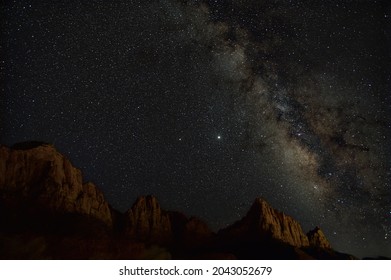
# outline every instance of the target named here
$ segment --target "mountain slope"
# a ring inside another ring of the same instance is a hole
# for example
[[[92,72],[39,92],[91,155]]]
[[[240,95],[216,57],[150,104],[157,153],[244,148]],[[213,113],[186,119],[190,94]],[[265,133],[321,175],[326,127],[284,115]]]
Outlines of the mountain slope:
[[[37,142],[28,142],[16,145],[11,148],[0,146],[0,230],[0,258],[30,259],[43,258],[66,259],[114,259],[177,258],[230,259],[234,258],[293,259],[344,259],[352,257],[334,251],[321,230],[317,227],[306,235],[298,222],[291,217],[274,209],[263,199],[257,197],[245,218],[214,234],[202,220],[179,213],[162,209],[154,196],[140,196],[128,211],[121,213],[112,208],[104,198],[103,194],[93,183],[83,183],[81,171],[76,168],[51,145]]]

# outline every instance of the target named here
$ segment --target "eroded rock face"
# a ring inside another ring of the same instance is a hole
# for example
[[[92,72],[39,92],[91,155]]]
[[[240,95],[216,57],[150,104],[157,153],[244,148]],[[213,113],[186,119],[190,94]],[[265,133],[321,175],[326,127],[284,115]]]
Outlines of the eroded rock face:
[[[128,224],[126,231],[126,235],[137,240],[161,244],[166,244],[179,243],[187,248],[198,246],[210,240],[213,234],[206,223],[196,217],[187,218],[183,213],[166,211],[162,210],[156,198],[152,196],[141,196],[136,201],[131,208],[126,213]]]
[[[73,167],[69,160],[59,153],[53,146],[46,144],[25,145],[19,145],[15,148],[10,148],[3,146],[0,147],[0,188],[4,196],[17,196],[22,198],[26,198],[35,205],[64,213],[77,213],[84,214],[102,221],[111,227],[112,219],[108,203],[105,200],[102,192],[92,183],[83,183],[81,171],[77,168]]]
[[[224,236],[236,238],[247,238],[251,240],[259,238],[272,238],[296,247],[302,247],[309,246],[309,241],[307,237],[304,233],[299,223],[291,217],[274,209],[264,200],[260,198],[257,198],[247,214],[242,220],[227,228],[220,231],[220,233]]]
[[[12,148],[0,146],[0,212],[0,216],[11,229],[0,231],[0,242],[9,246],[8,255],[12,257],[15,251],[12,244],[24,250],[26,237],[34,246],[37,235],[40,246],[26,250],[26,256],[35,257],[46,256],[53,257],[50,252],[59,251],[58,258],[80,256],[101,258],[143,258],[180,257],[222,258],[307,259],[313,258],[322,259],[343,259],[350,256],[333,251],[323,232],[317,227],[305,236],[299,223],[291,217],[272,208],[265,200],[257,198],[243,219],[215,234],[209,229],[207,224],[198,218],[189,218],[182,213],[162,210],[155,196],[140,196],[126,214],[113,210],[105,200],[100,190],[93,183],[83,183],[81,171],[74,167],[67,158],[57,152],[53,146],[43,143],[32,142],[20,144]],[[53,238],[58,238],[59,243],[46,243]],[[22,250],[18,256],[25,256]],[[53,246],[54,250],[44,247]],[[40,254],[28,255],[35,252]],[[103,251],[107,255],[100,255]],[[105,224],[113,227],[109,228]]]
[[[315,247],[317,247],[327,249],[331,249],[331,245],[322,231],[319,227],[316,227],[315,229],[307,233],[307,235],[309,240],[310,246]]]
[[[284,242],[297,247],[308,246],[309,242],[307,237],[304,233],[300,225],[296,220],[289,216],[272,208],[265,200],[261,199],[257,199],[253,205],[250,211],[254,211],[255,214],[259,215],[260,220],[258,226],[260,231],[267,232],[271,234],[273,238],[278,239]]]
[[[128,221],[127,234],[132,237],[145,241],[154,241],[160,243],[165,243],[170,241],[172,237],[172,228],[169,214],[162,210],[156,198],[152,196],[141,196],[136,201],[131,208],[126,213]]]

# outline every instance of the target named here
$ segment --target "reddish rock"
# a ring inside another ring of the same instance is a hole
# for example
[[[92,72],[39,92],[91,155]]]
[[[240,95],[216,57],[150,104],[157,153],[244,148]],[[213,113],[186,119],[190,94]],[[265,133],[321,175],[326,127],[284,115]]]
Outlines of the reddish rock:
[[[99,258],[103,259],[164,258],[188,258],[229,259],[236,258],[247,259],[251,258],[276,259],[347,259],[353,256],[334,252],[322,231],[317,227],[305,236],[299,223],[291,217],[272,208],[265,200],[257,198],[243,219],[215,234],[210,230],[205,222],[196,218],[188,218],[182,213],[162,210],[156,198],[152,196],[141,196],[125,214],[112,209],[105,200],[101,191],[92,183],[83,183],[81,171],[73,166],[69,160],[58,152],[52,145],[34,142],[17,144],[12,148],[0,146],[0,218],[6,226],[0,232],[0,247],[4,248],[0,258]]]
[[[309,246],[309,241],[307,237],[304,233],[299,223],[291,217],[274,209],[264,200],[260,198],[257,198],[247,214],[243,219],[228,227],[220,231],[219,234],[229,239],[240,238],[250,240],[266,238],[270,238],[281,241],[287,244],[297,247],[302,247]]]
[[[10,197],[15,196],[19,199],[27,198],[34,205],[43,207],[48,210],[58,211],[64,213],[77,213],[84,214],[102,221],[111,227],[112,219],[108,203],[105,200],[102,192],[92,183],[83,183],[81,171],[73,166],[68,159],[59,153],[53,146],[48,144],[27,143],[25,144],[20,144],[14,148],[10,148],[3,146],[0,147],[0,191],[6,194]]]
[[[309,240],[310,246],[315,247],[317,247],[327,249],[331,249],[331,245],[322,231],[319,227],[316,227],[315,229],[307,233],[307,235]]]
[[[172,238],[172,229],[169,214],[162,210],[156,198],[152,196],[140,196],[130,209],[125,213],[128,220],[128,226],[126,231],[129,236],[144,241],[153,241],[159,243],[164,243],[169,242]]]

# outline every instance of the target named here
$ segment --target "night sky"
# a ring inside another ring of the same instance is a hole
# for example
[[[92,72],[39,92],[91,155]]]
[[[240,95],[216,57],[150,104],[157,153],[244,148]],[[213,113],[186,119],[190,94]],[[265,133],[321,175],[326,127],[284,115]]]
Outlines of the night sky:
[[[7,1],[1,1],[1,33],[0,56],[1,85],[0,114],[0,143],[8,145],[23,141],[34,140],[52,143],[82,171],[86,180],[94,182],[104,193],[109,203],[121,211],[128,209],[138,196],[148,194],[156,195],[163,208],[179,211],[205,219],[214,230],[226,226],[244,215],[256,197],[262,196],[274,207],[296,218],[307,231],[319,224],[335,249],[361,256],[391,255],[391,58],[391,11],[388,1],[286,1],[252,0],[230,1],[123,1]]]

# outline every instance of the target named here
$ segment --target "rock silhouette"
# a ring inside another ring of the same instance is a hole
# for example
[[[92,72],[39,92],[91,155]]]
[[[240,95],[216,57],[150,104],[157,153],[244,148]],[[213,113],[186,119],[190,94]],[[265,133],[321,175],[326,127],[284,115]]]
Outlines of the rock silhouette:
[[[291,217],[274,209],[263,198],[257,198],[244,218],[230,226],[216,233],[212,232],[204,221],[194,217],[188,217],[183,213],[161,209],[157,199],[151,195],[139,197],[128,211],[121,213],[110,206],[105,200],[102,192],[93,183],[84,183],[81,171],[74,167],[67,158],[59,153],[52,145],[36,142],[25,142],[12,147],[0,146],[0,222],[2,226],[0,230],[1,259],[140,259],[163,258],[186,259],[248,259],[252,258],[267,259],[347,259],[355,257],[334,251],[322,231],[317,227],[305,235],[299,223]]]
[[[126,234],[136,239],[143,241],[152,241],[158,243],[168,243],[171,241],[172,237],[171,221],[168,213],[162,210],[156,198],[152,196],[143,196],[138,198],[131,208],[126,213],[127,221]]]
[[[284,243],[297,247],[302,247],[309,246],[309,241],[307,237],[303,232],[299,223],[291,217],[272,208],[266,201],[261,198],[257,198],[247,214],[243,219],[228,227],[220,231],[220,234],[230,239],[241,239],[257,241],[266,238],[277,239]]]
[[[9,199],[13,196],[18,199],[25,200],[26,203],[32,202],[34,207],[66,213],[75,213],[84,214],[102,221],[111,227],[112,221],[109,205],[105,200],[102,192],[93,183],[83,183],[81,171],[73,166],[67,158],[59,153],[52,145],[35,142],[29,142],[16,145],[11,149],[4,146],[0,146],[0,190],[9,194]]]
[[[308,238],[311,246],[316,247],[328,249],[331,249],[331,246],[326,237],[322,231],[319,227],[316,227],[315,229],[307,233]]]

